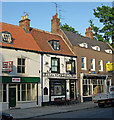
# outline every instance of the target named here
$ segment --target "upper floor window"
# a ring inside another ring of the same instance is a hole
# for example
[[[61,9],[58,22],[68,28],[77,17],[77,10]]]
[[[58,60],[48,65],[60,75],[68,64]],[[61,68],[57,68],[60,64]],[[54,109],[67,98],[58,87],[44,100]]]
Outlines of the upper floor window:
[[[110,49],[105,50],[106,53],[108,53],[112,54],[112,50]]]
[[[66,72],[70,73],[71,74],[75,74],[76,73],[75,68],[75,61],[73,60],[69,60],[71,61],[67,61],[66,64]]]
[[[91,59],[91,70],[95,70],[95,59]]]
[[[60,59],[58,58],[51,58],[51,72],[54,73],[59,73],[60,71]]]
[[[81,60],[81,67],[82,69],[86,69],[86,57],[82,57]]]
[[[79,46],[86,48],[88,47],[87,43],[83,43],[79,44]]]
[[[25,59],[23,58],[18,58],[17,61],[17,73],[25,73]]]
[[[50,40],[49,43],[54,50],[60,50],[60,47],[59,40]]]
[[[92,50],[93,49],[97,51],[100,51],[100,47],[98,46],[92,46]]]
[[[103,62],[104,61],[100,60],[98,62],[99,67],[99,71],[103,71]]]
[[[7,43],[11,44],[10,43],[12,42],[11,37],[11,33],[7,32],[9,31],[5,31],[3,32],[2,33],[2,42]]]

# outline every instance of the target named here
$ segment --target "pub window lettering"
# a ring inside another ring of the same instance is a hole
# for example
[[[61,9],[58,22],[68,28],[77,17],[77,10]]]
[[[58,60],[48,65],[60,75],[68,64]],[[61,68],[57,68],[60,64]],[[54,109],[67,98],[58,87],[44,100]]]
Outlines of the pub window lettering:
[[[25,73],[25,59],[23,58],[18,58],[17,61],[17,73]]]

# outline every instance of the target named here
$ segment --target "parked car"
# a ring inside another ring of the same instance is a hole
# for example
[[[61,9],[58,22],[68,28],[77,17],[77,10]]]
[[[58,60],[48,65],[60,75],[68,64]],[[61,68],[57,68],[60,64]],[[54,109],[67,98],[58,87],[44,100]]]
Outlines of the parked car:
[[[0,113],[0,120],[13,120],[13,116],[10,114],[4,113]]]

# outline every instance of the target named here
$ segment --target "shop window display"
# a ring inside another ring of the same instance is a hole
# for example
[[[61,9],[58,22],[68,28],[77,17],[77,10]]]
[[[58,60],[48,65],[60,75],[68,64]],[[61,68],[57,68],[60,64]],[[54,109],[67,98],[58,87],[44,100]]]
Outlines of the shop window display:
[[[53,81],[52,79],[51,84],[51,95],[54,96],[58,96],[65,95],[65,81],[63,80]]]

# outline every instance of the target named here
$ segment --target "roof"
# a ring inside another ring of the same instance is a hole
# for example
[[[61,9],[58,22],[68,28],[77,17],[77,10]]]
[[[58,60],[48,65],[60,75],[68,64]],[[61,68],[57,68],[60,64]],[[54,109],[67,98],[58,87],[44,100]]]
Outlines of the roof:
[[[7,32],[11,33],[11,38],[13,41],[13,43],[11,44],[5,43],[1,43],[0,41],[0,46],[2,46],[16,48],[30,50],[41,51],[40,47],[38,45],[35,41],[31,34],[30,33],[26,33],[22,28],[18,26],[5,23],[0,23],[1,26],[2,24],[2,30],[1,28],[0,32],[9,31]]]
[[[31,33],[37,43],[40,47],[43,52],[47,52],[59,54],[68,55],[74,56],[74,55],[63,40],[62,37],[56,34],[40,30],[32,28],[31,29]],[[53,50],[48,41],[50,41],[51,40],[59,40],[60,50],[56,51],[58,50]]]
[[[65,34],[70,42],[73,46],[78,45],[82,43],[87,43],[88,44],[88,48],[90,48],[90,49],[94,46],[99,46],[101,51],[103,52],[107,49],[111,49],[111,47],[109,47],[109,45],[101,41],[97,41],[97,40],[86,37],[79,35],[78,35],[74,33],[70,33],[72,32],[62,30]]]

